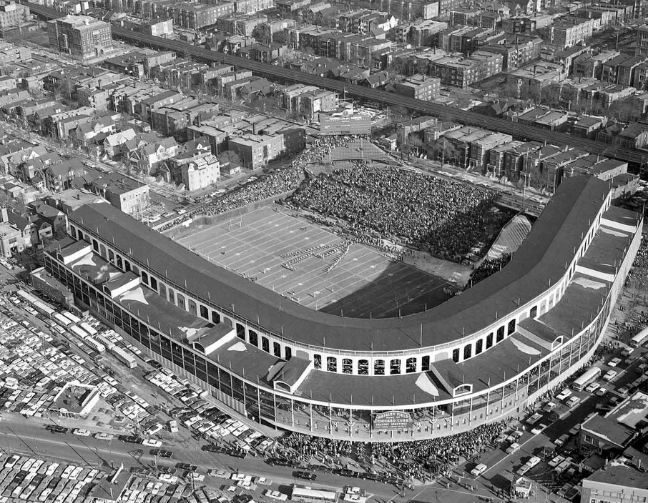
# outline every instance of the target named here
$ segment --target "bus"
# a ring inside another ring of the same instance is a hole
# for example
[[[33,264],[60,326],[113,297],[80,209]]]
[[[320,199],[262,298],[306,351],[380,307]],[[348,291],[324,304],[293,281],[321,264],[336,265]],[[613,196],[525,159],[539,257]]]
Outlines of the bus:
[[[61,314],[68,319],[73,323],[77,324],[81,322],[83,320],[77,316],[68,311],[64,310],[60,312],[62,313]]]
[[[97,333],[96,329],[86,322],[82,322],[78,325],[92,336],[96,335]]]
[[[573,382],[572,387],[575,391],[581,391],[589,384],[593,381],[599,378],[601,374],[601,367],[592,367],[583,374]]]
[[[40,299],[29,293],[21,289],[16,292],[18,296],[38,311],[43,314],[47,315],[48,317],[52,317],[53,313],[56,311]]]
[[[294,485],[292,491],[291,500],[306,503],[333,503],[337,501],[337,492],[324,489],[313,489],[307,486]]]
[[[114,346],[108,349],[114,357],[129,368],[134,368],[137,366],[137,362],[135,356],[128,351],[118,346]]]
[[[85,340],[88,336],[88,335],[84,330],[79,327],[75,325],[71,325],[67,327],[67,330],[82,340]]]
[[[66,328],[72,323],[69,319],[57,312],[56,312],[52,314],[53,319],[60,325],[61,325]]]
[[[636,335],[631,339],[630,345],[635,348],[642,346],[644,342],[648,339],[648,327],[642,330]]]
[[[34,304],[34,308],[38,311],[47,316],[51,318],[55,311],[53,308],[43,302],[44,301],[37,300]]]
[[[84,343],[90,347],[92,349],[98,352],[99,353],[103,353],[106,349],[104,345],[93,338],[91,337],[86,337],[88,338],[84,339]]]

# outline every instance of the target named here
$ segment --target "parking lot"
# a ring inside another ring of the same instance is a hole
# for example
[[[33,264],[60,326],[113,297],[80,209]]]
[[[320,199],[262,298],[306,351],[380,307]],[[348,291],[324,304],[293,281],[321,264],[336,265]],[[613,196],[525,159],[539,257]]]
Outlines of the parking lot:
[[[604,414],[610,411],[636,390],[643,388],[648,380],[648,366],[645,346],[632,351],[624,345],[612,345],[600,350],[595,363],[582,371],[531,409],[521,423],[496,439],[497,447],[464,466],[464,470],[456,472],[457,482],[467,487],[479,487],[482,483],[493,487],[496,494],[508,496],[511,480],[525,476],[531,483],[531,490],[539,496],[552,493],[565,500],[578,501],[580,481],[595,469],[600,467],[601,458],[581,446],[579,440],[580,425],[592,414]],[[588,372],[592,378],[585,377],[585,385],[575,384],[579,377]]]

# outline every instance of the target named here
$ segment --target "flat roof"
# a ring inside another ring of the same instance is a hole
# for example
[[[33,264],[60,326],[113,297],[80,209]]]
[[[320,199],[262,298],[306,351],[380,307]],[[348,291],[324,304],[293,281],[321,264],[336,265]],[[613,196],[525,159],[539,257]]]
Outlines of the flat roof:
[[[583,481],[586,488],[589,481],[633,488],[648,489],[648,478],[645,472],[637,470],[636,468],[624,465],[615,465],[613,464],[599,470]]]
[[[594,237],[587,251],[579,262],[579,265],[610,274],[615,274],[618,267],[621,263],[625,252],[631,244],[632,236],[628,234],[606,226],[603,223]]]
[[[582,423],[581,430],[588,432],[603,438],[607,441],[618,446],[623,447],[635,436],[636,432],[631,428],[611,418],[595,414]]]
[[[76,274],[96,285],[102,284],[122,275],[121,271],[111,264],[102,259],[99,255],[90,252],[72,263],[69,266]],[[70,247],[66,247],[61,251],[65,252]]]
[[[450,342],[494,324],[521,305],[534,299],[562,277],[573,254],[609,192],[609,184],[593,177],[576,176],[563,181],[524,242],[505,268],[463,293],[432,309],[398,318],[368,319],[349,318],[312,310],[212,263],[107,204],[87,204],[71,212],[69,216],[73,222],[121,250],[125,256],[144,264],[162,280],[166,278],[178,288],[185,284],[189,292],[253,323],[257,323],[266,330],[298,343],[343,350],[388,351],[427,347]]]
[[[539,317],[539,320],[552,328],[558,336],[569,338],[582,330],[583,324],[594,318],[599,312],[603,303],[609,292],[611,284],[605,281],[579,273],[575,273],[562,298],[551,310]]]

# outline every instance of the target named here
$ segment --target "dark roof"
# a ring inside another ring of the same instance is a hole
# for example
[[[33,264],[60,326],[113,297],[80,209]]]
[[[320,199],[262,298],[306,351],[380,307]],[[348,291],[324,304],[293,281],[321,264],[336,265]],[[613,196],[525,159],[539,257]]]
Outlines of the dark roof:
[[[285,364],[274,378],[273,380],[284,382],[290,386],[294,386],[308,369],[311,365],[311,361],[310,359],[293,356]]]
[[[604,417],[597,414],[593,415],[582,424],[581,430],[595,435],[609,443],[621,447],[625,446],[635,435],[635,431],[627,426],[609,417]]]
[[[213,264],[109,205],[101,204],[84,205],[70,214],[71,220],[106,240],[140,263],[148,266],[162,279],[166,278],[181,290],[185,284],[188,291],[210,303],[260,326],[278,336],[304,344],[350,350],[379,351],[402,350],[443,344],[492,325],[512,311],[538,296],[563,276],[574,248],[578,247],[609,191],[608,184],[593,177],[576,176],[563,181],[524,242],[506,267],[463,293],[430,310],[398,318],[370,319],[346,318],[313,310],[289,300],[274,292]]]
[[[587,487],[587,481],[592,481],[626,487],[642,489],[648,489],[648,478],[644,471],[640,471],[632,467],[623,465],[609,466],[596,472],[585,480],[585,487]]]

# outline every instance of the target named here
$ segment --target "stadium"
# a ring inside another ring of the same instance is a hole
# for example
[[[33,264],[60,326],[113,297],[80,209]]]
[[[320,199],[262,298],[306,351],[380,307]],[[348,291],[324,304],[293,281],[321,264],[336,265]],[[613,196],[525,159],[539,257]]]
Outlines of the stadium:
[[[522,413],[526,406],[570,376],[589,360],[600,341],[639,246],[644,221],[636,214],[611,205],[610,185],[593,177],[566,178],[506,267],[462,293],[434,307],[411,314],[381,318],[343,316],[306,306],[235,272],[215,264],[106,204],[87,204],[69,213],[70,236],[45,251],[45,268],[72,290],[76,302],[119,330],[153,358],[211,392],[220,401],[250,419],[278,429],[338,439],[385,442],[426,439],[454,434]]]

